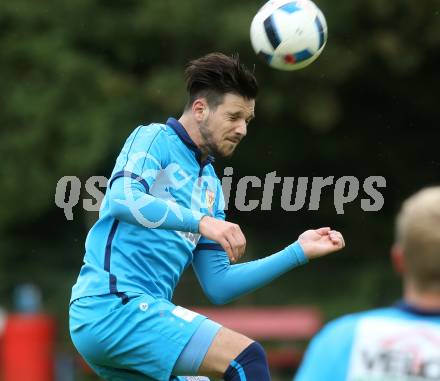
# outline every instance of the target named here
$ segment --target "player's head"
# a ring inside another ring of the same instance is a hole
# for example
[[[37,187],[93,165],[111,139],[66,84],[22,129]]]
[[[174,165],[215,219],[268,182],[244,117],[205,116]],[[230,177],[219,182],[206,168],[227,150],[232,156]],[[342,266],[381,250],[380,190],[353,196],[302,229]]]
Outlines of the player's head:
[[[403,256],[403,272],[407,281],[419,292],[440,292],[440,186],[424,188],[406,200],[403,204],[396,220],[396,242],[397,250],[402,252]]]
[[[229,56],[219,53],[212,53],[189,62],[185,71],[185,76],[188,95],[188,101],[185,107],[185,112],[191,112],[199,126],[203,149],[211,153],[227,156],[231,155],[242,138],[246,135],[247,125],[254,115],[255,99],[257,95],[258,88],[255,76],[240,62],[238,56]]]

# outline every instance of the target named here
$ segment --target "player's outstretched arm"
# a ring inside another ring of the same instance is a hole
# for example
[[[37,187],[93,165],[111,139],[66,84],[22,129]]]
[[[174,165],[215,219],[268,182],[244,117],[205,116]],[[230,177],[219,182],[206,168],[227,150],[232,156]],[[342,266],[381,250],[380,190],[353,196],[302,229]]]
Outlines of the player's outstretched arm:
[[[194,270],[205,293],[214,304],[224,304],[242,295],[250,292],[267,284],[289,270],[305,263],[309,260],[340,250],[345,246],[342,234],[327,227],[314,230],[309,230],[300,235],[297,241],[280,251],[262,259],[235,265],[231,265],[227,255],[224,251],[212,249],[195,251],[193,264]]]

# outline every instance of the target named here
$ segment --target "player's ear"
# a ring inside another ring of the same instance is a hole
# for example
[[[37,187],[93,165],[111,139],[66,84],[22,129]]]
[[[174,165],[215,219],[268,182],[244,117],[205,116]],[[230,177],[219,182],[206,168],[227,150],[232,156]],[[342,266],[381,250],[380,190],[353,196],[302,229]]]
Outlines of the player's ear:
[[[396,272],[400,275],[405,273],[406,267],[404,253],[402,247],[398,244],[395,243],[392,247],[391,250],[391,258],[393,266]]]
[[[209,107],[205,99],[203,98],[198,98],[193,102],[192,107],[192,111],[195,118],[197,122],[201,122],[205,120],[209,112]]]

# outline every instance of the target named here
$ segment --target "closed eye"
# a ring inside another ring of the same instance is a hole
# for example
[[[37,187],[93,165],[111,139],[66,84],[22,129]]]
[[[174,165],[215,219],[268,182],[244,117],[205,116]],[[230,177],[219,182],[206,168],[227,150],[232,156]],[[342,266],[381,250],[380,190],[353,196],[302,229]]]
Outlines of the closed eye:
[[[232,114],[227,114],[228,120],[233,121],[239,120],[239,119],[243,118],[243,117],[241,113],[236,113]],[[252,115],[245,120],[246,124],[249,124],[251,121],[256,116]]]

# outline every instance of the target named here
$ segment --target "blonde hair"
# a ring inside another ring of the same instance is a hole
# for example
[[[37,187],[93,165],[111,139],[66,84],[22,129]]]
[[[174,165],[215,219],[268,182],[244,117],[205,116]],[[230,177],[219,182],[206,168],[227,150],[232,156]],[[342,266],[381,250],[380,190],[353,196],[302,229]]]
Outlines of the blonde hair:
[[[402,206],[396,220],[396,240],[403,250],[406,264],[406,269],[405,273],[419,291],[440,291],[440,186],[435,186],[422,189],[406,200]]]

